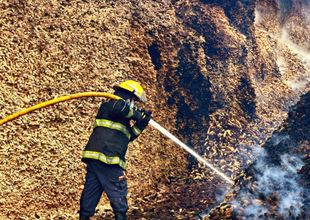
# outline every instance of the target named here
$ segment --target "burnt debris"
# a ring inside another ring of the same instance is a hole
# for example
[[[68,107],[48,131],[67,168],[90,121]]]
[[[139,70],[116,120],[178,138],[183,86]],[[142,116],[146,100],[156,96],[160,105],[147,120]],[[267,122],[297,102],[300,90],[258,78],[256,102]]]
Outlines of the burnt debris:
[[[309,117],[310,111],[310,93],[302,96],[300,100],[291,110],[286,121],[280,129],[274,133],[270,139],[261,147],[254,150],[253,153],[257,158],[253,164],[243,171],[237,180],[233,190],[226,196],[226,200],[231,204],[230,217],[236,219],[271,219],[308,219],[310,216],[309,208],[310,203],[309,199],[310,185],[310,162],[309,158],[310,154],[310,121]],[[221,216],[220,211],[222,205],[212,210],[208,215],[210,219],[216,219],[216,216]]]

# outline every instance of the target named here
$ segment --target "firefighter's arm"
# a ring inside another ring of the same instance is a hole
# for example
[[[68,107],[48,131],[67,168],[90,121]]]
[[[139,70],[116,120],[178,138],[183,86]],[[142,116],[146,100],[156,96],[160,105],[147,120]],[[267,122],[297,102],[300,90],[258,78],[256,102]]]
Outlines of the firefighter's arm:
[[[141,118],[135,122],[133,126],[131,128],[132,132],[131,130],[132,135],[131,137],[131,141],[137,138],[147,126],[151,118],[151,111],[141,110]]]
[[[135,108],[130,106],[130,103],[125,101],[121,99],[111,102],[111,106],[109,112],[110,115],[116,117],[122,117],[129,118],[129,119],[142,117],[140,112],[136,111],[136,109]]]

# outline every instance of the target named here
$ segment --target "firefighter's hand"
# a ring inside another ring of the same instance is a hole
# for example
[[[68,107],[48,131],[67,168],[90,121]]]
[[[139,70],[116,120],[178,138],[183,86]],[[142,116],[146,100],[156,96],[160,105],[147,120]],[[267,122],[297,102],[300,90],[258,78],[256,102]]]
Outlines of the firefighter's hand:
[[[143,109],[141,111],[143,116],[144,115],[151,117],[152,113],[152,111]]]
[[[142,127],[146,127],[151,119],[152,112],[147,110],[142,109],[141,112],[142,118],[140,122],[140,123]]]
[[[143,115],[142,117],[142,112],[140,110],[136,109],[134,109],[134,113],[132,117],[132,119],[136,121],[137,122],[141,122]]]

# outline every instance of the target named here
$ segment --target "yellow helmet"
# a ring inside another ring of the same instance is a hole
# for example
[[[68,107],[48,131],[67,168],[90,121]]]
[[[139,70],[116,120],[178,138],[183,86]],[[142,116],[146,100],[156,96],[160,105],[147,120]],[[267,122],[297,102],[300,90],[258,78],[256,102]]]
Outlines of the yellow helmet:
[[[144,91],[142,87],[139,82],[137,82],[133,80],[127,80],[119,84],[118,86],[114,86],[114,89],[119,88],[121,88],[128,91],[133,93],[140,101],[145,102],[147,101],[147,99]]]

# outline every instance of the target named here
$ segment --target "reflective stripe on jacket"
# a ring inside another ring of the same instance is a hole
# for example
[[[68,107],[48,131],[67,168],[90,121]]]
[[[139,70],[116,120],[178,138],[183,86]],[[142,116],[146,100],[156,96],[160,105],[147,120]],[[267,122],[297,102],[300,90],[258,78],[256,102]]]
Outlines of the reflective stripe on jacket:
[[[130,124],[130,118],[133,114],[133,110],[129,106],[124,100],[110,100],[110,101],[102,103],[99,109],[97,114],[96,119],[93,130],[83,152],[82,161],[86,162],[88,160],[98,160],[104,163],[111,164],[117,164],[124,169],[126,168],[125,156],[128,148],[128,143],[136,138],[141,134],[141,130],[134,124],[132,127]]]
[[[131,135],[129,131],[128,131],[126,126],[120,123],[112,121],[105,119],[96,119],[95,126],[96,127],[100,126],[116,130],[120,131],[127,136],[127,137],[130,141]]]
[[[83,151],[83,155],[82,157],[86,159],[93,159],[98,160],[107,164],[112,164],[119,165],[121,168],[126,169],[126,162],[120,159],[119,157],[115,156],[113,157],[107,156],[104,154],[100,152],[90,151],[85,151],[87,150]]]

